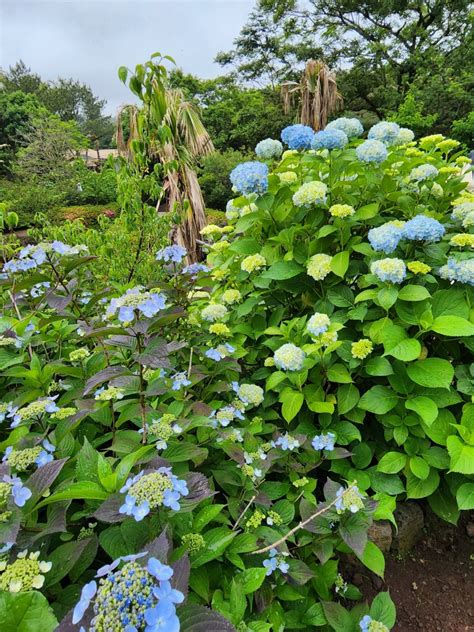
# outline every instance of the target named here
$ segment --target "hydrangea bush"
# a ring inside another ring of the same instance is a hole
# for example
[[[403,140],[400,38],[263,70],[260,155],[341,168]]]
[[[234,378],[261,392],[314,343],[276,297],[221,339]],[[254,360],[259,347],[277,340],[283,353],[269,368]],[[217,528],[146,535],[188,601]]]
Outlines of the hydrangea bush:
[[[239,195],[227,205],[228,226],[203,229],[207,262],[188,266],[184,249],[173,245],[156,252],[157,276],[146,286],[106,284],[94,273],[100,263],[84,248],[54,241],[20,249],[11,256],[2,273],[0,444],[0,628],[67,632],[121,630],[128,632],[334,630],[338,632],[392,629],[396,611],[388,593],[380,593],[368,607],[346,576],[348,553],[382,577],[384,556],[366,533],[374,520],[392,520],[397,498],[426,498],[435,512],[454,523],[462,509],[472,508],[474,463],[474,394],[470,357],[472,349],[472,234],[474,197],[466,192],[458,173],[463,160],[443,138],[394,140],[394,126],[378,128],[364,141],[358,120],[340,119],[322,137],[299,125],[283,131],[282,140],[289,148],[281,157],[278,143],[264,142],[256,161],[239,166],[230,177]]]

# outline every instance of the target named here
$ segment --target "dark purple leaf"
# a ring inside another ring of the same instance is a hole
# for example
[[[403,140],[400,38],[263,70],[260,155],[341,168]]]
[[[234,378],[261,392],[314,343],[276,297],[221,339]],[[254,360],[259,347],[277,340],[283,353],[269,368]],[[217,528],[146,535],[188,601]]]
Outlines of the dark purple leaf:
[[[124,514],[119,513],[119,509],[124,501],[124,495],[116,493],[112,495],[100,505],[94,513],[92,517],[104,522],[111,523],[115,523],[123,521],[128,517]]]
[[[288,561],[289,565],[289,569],[287,574],[290,580],[289,583],[293,583],[297,585],[303,585],[309,581],[314,575],[313,571],[302,561],[297,559],[292,559]]]
[[[46,302],[52,309],[56,310],[60,313],[63,313],[65,309],[73,300],[73,296],[69,294],[65,296],[63,295],[54,294],[53,292],[48,292],[45,297]]]
[[[329,525],[330,521],[328,517],[328,513],[323,513],[312,520],[305,525],[304,529],[312,533],[323,534],[323,535],[332,533],[332,529]],[[308,502],[306,499],[302,498],[299,507],[301,519],[304,521],[317,512],[327,508],[327,503],[319,503],[316,507]]]
[[[325,483],[323,490],[326,501],[330,502],[334,500],[336,496],[337,491],[341,486],[340,484],[335,482],[328,478]]]
[[[156,538],[151,541],[144,546],[144,550],[148,551],[149,557],[154,557],[163,563],[167,563],[169,555],[171,551],[171,541],[168,534],[166,527],[161,534]],[[147,559],[146,557],[141,559]]]
[[[184,477],[187,482],[189,494],[181,499],[180,502],[181,511],[190,511],[200,502],[204,499],[210,497],[216,493],[210,490],[208,479],[202,474],[194,472],[185,475]]]
[[[20,522],[21,516],[19,510],[15,507],[11,508],[12,513],[6,522],[0,522],[0,544],[4,544],[8,542],[16,542],[20,526]]]
[[[59,625],[54,632],[79,632],[81,626],[88,630],[91,624],[91,622],[94,616],[92,606],[89,606],[81,620],[78,624],[74,625],[72,623],[73,609],[63,618]]]
[[[111,366],[113,367],[108,367],[100,371],[96,374],[87,380],[83,394],[87,395],[99,385],[103,383],[119,376],[125,375],[129,375],[130,371],[126,367],[118,366]]]
[[[367,531],[372,521],[369,517],[361,512],[345,516],[339,525],[338,532],[343,540],[358,556],[362,556],[367,543]]]
[[[195,414],[205,416],[209,416],[213,409],[203,402],[196,402],[192,405],[192,409]]]
[[[46,490],[48,490],[56,479],[68,458],[64,458],[64,459],[52,461],[37,469],[27,480],[25,484],[32,492],[32,496],[28,502],[28,506],[32,506],[39,500]]]
[[[66,517],[66,513],[68,508],[72,501],[69,500],[52,504],[48,506],[48,519],[44,528],[39,532],[34,534],[24,531],[20,534],[19,543],[18,545],[22,548],[30,548],[36,541],[41,539],[48,535],[55,533],[67,532]],[[36,525],[40,528],[42,524]]]
[[[237,632],[235,627],[226,619],[221,615],[203,606],[191,604],[180,607],[177,612],[179,618],[181,623],[181,630],[188,632]]]
[[[189,578],[190,572],[190,562],[187,553],[181,558],[175,562],[171,565],[174,571],[173,578],[172,576],[171,582],[174,588],[182,592],[186,597],[188,593]]]

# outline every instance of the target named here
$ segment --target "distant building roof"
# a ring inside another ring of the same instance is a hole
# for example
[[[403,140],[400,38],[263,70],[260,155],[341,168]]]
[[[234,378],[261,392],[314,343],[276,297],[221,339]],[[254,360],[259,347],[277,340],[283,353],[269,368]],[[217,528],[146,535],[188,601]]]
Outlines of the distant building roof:
[[[94,149],[90,149],[80,152],[80,156],[86,163],[91,166],[104,161],[110,156],[114,156],[115,157],[119,155],[118,150],[113,148],[111,149],[107,148],[98,150]]]

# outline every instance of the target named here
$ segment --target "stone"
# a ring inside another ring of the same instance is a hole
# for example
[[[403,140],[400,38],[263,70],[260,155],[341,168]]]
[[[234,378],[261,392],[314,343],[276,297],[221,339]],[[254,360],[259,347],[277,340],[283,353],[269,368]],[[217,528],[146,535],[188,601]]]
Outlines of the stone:
[[[474,522],[469,522],[466,526],[466,532],[469,537],[474,538]]]
[[[368,538],[381,549],[382,552],[387,552],[390,550],[392,543],[392,527],[389,521],[385,520],[381,520],[373,522],[373,523],[368,530]]]
[[[399,554],[403,556],[409,553],[421,538],[423,534],[424,522],[424,515],[419,505],[413,502],[405,502],[398,505],[394,515],[397,524],[397,528],[393,535],[392,549]]]

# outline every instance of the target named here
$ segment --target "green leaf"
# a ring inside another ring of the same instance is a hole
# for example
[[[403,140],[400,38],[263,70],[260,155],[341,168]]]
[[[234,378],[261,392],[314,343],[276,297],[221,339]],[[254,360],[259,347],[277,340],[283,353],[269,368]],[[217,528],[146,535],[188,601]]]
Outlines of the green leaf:
[[[428,499],[429,504],[432,510],[442,519],[452,524],[456,525],[459,519],[460,513],[458,509],[457,503],[446,484],[439,487]]]
[[[179,616],[181,629],[186,632],[235,632],[235,627],[226,619],[218,613],[200,605],[192,604],[187,604],[179,608]]]
[[[430,471],[430,467],[426,461],[422,457],[418,456],[412,456],[409,463],[411,472],[418,478],[421,480],[425,480],[428,478]]]
[[[372,602],[370,609],[370,615],[373,619],[382,623],[390,629],[395,625],[396,619],[396,610],[395,605],[388,592],[382,592],[377,595]]]
[[[418,340],[406,338],[402,340],[393,346],[388,348],[385,345],[385,355],[390,355],[402,361],[407,362],[415,360],[420,356],[421,350],[421,345]]]
[[[379,471],[388,474],[396,474],[406,466],[407,457],[404,453],[394,452],[389,452],[382,457],[377,466],[377,471]]]
[[[283,280],[292,278],[303,272],[303,268],[294,261],[279,261],[274,264],[261,275],[264,278],[275,280]]]
[[[199,510],[199,511],[194,518],[193,525],[193,531],[199,533],[200,533],[205,526],[219,515],[226,506],[222,504],[215,504],[206,506]]]
[[[337,401],[338,411],[340,415],[344,415],[355,407],[360,399],[360,395],[357,387],[352,384],[345,384],[347,385],[340,386],[337,391]]]
[[[408,375],[412,381],[419,385],[429,388],[449,388],[454,375],[454,369],[450,362],[446,360],[438,358],[428,358],[423,360],[419,360],[407,366],[406,368]]]
[[[390,363],[386,358],[382,357],[375,357],[377,358],[372,358],[366,363],[365,368],[366,373],[371,376],[383,376],[392,375],[393,371],[392,367]]]
[[[282,414],[285,420],[289,422],[297,415],[301,408],[303,404],[304,400],[304,396],[301,392],[288,389],[283,392],[280,397],[282,404]]]
[[[415,412],[420,416],[427,425],[430,425],[434,422],[438,415],[438,408],[436,404],[432,399],[422,396],[418,396],[407,400],[405,403],[406,408]]]
[[[378,301],[383,309],[387,310],[394,305],[398,297],[398,290],[393,287],[387,287],[382,289],[378,292],[377,297]]]
[[[324,613],[328,623],[335,632],[347,632],[353,630],[353,623],[349,612],[340,604],[336,602],[322,602]]]
[[[425,300],[431,296],[429,292],[425,287],[417,285],[405,285],[399,292],[398,298],[405,301],[409,301],[413,302]]]
[[[377,414],[385,414],[394,408],[398,402],[398,398],[394,392],[388,387],[381,385],[375,385],[363,395],[358,404],[358,407],[364,410]]]
[[[70,484],[67,489],[55,493],[40,502],[34,509],[38,509],[54,502],[73,499],[100,500],[105,500],[109,494],[100,486],[91,482],[79,482]]]
[[[58,621],[49,605],[47,599],[40,592],[34,591],[20,593],[0,592],[0,631],[5,632],[53,632],[58,625]]]
[[[265,579],[266,575],[266,568],[262,567],[256,568],[250,568],[236,575],[236,581],[239,582],[242,586],[245,594],[249,594],[253,593],[259,589],[263,583]]]
[[[128,74],[128,70],[127,67],[123,66],[120,66],[118,70],[118,76],[121,82],[124,83],[126,82]]]
[[[349,252],[345,251],[338,253],[332,257],[330,266],[333,273],[342,278],[343,278],[348,268],[349,264]]]
[[[385,561],[384,556],[381,550],[372,542],[368,540],[362,556],[358,556],[362,563],[373,572],[379,576],[383,578],[385,567]]]
[[[474,324],[463,318],[453,315],[446,315],[442,316],[439,316],[435,318],[431,326],[431,330],[444,335],[454,337],[466,337],[474,335]]]
[[[352,378],[350,374],[345,366],[341,364],[334,364],[328,369],[327,376],[329,381],[339,383],[352,383]]]
[[[451,459],[450,470],[452,472],[456,472],[464,474],[474,474],[474,447],[463,443],[457,436],[449,436],[447,440],[447,448]]]
[[[419,479],[411,472],[407,472],[407,481],[406,485],[407,493],[407,498],[411,498],[416,499],[428,497],[438,488],[440,480],[439,474],[435,469],[431,469],[427,478],[424,480]]]
[[[192,568],[197,568],[208,562],[221,556],[222,554],[232,541],[237,535],[237,531],[232,531],[226,527],[218,527],[207,532],[203,535],[205,542],[205,547],[192,558]]]
[[[460,510],[474,510],[474,483],[465,483],[458,488],[456,495],[457,503]]]

